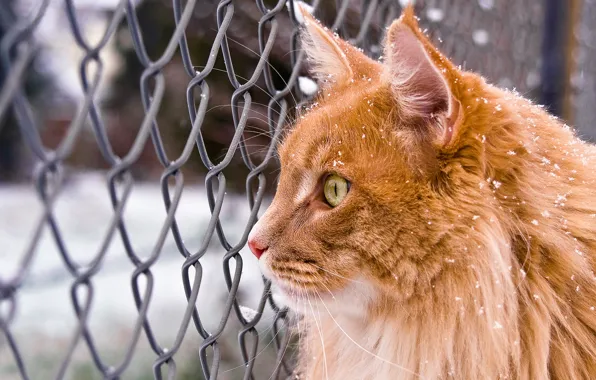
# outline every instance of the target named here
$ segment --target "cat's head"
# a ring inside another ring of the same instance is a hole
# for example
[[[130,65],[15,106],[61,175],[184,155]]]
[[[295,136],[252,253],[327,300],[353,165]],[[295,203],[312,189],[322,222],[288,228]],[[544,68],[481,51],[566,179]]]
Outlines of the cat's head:
[[[264,274],[289,295],[306,295],[314,302],[320,296],[327,300],[340,293],[363,294],[372,301],[381,295],[405,299],[418,292],[430,291],[434,279],[443,271],[456,243],[448,236],[453,228],[453,204],[446,206],[444,196],[458,190],[447,172],[441,156],[456,152],[466,124],[461,98],[466,87],[462,81],[481,82],[480,78],[459,70],[440,53],[420,30],[412,10],[408,8],[387,30],[383,63],[374,61],[307,15],[303,36],[303,46],[322,89],[312,107],[297,118],[297,123],[278,149],[282,169],[274,201],[250,233],[249,245],[259,260]]]

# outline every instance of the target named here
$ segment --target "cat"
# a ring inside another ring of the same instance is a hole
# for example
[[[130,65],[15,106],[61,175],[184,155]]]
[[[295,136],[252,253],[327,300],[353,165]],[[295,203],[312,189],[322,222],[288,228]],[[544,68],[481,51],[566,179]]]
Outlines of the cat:
[[[298,379],[318,379],[596,379],[596,147],[580,140],[568,126],[519,94],[493,87],[482,77],[453,65],[419,28],[412,6],[387,28],[382,63],[371,59],[306,14],[302,45],[321,88],[313,105],[299,118],[278,148],[281,172],[274,201],[251,231],[248,246],[257,257],[263,274],[281,290],[291,307],[302,314]]]

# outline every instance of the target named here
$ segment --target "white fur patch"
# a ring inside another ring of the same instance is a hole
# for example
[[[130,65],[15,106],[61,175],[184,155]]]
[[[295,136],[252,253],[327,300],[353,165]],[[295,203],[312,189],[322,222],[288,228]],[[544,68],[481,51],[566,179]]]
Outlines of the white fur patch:
[[[311,79],[307,77],[301,75],[298,79],[298,84],[301,91],[307,96],[311,96],[317,93],[318,89],[319,89],[317,83]]]
[[[260,258],[258,262],[259,268],[264,277],[270,280],[273,280],[273,276],[271,272],[267,263],[267,261],[269,257],[269,252],[265,252]]]
[[[325,310],[322,304],[323,301],[331,313],[344,316],[348,318],[361,318],[366,317],[368,305],[376,299],[377,294],[373,286],[363,277],[359,277],[350,281],[346,287],[340,291],[328,292],[321,292],[322,301],[318,299],[316,303],[318,309],[322,312]]]
[[[312,192],[316,184],[316,178],[312,173],[308,173],[302,177],[298,186],[298,190],[295,197],[295,202],[298,204],[304,201]]]
[[[297,20],[300,24],[304,24],[305,23],[305,19],[303,14],[303,10],[306,11],[311,14],[313,13],[314,9],[312,6],[302,1],[294,1],[293,4],[293,9],[295,16]],[[286,2],[286,6],[288,7],[288,10],[290,10],[290,1]]]

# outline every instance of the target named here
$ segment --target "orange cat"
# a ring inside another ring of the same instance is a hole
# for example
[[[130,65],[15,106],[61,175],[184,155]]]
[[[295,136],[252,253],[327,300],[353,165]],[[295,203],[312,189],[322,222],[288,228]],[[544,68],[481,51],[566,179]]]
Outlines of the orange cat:
[[[322,87],[316,103],[299,121],[280,146],[281,174],[274,202],[252,230],[248,245],[259,259],[263,273],[277,285],[304,319],[299,368],[300,378],[345,380],[432,379],[596,379],[596,147],[580,141],[566,125],[519,95],[493,87],[478,75],[458,69],[434,47],[418,26],[411,7],[387,31],[383,63],[375,62],[307,16],[303,44]]]

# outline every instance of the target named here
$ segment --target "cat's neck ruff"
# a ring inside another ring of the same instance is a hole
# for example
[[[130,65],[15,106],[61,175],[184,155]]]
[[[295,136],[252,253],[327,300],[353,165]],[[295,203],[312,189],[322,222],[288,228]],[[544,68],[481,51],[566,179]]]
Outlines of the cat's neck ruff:
[[[442,356],[443,352],[437,349],[428,350],[434,345],[444,346],[446,342],[440,342],[440,333],[431,341],[424,342],[420,338],[423,329],[427,329],[431,326],[406,326],[393,319],[358,322],[351,318],[334,317],[330,315],[325,316],[321,315],[320,321],[311,320],[309,328],[310,334],[307,350],[311,357],[310,373],[305,374],[307,379],[356,379],[371,380],[408,379],[434,379],[441,378],[446,358],[422,357],[418,351],[432,351]]]
[[[306,326],[307,336],[303,344],[303,361],[309,363],[302,367],[310,370],[302,376],[308,379],[361,379],[388,380],[392,379],[489,378],[506,377],[510,372],[511,360],[519,361],[519,332],[516,316],[515,286],[509,276],[511,251],[499,227],[493,224],[491,233],[486,233],[485,248],[491,252],[493,272],[492,278],[480,278],[478,284],[487,300],[501,300],[501,302],[490,302],[460,293],[456,288],[442,308],[415,316],[411,314],[412,307],[379,295],[375,288],[363,278],[355,279],[351,285],[341,292],[321,296],[317,302],[311,301],[302,310]],[[511,347],[517,347],[517,352],[512,352]]]

